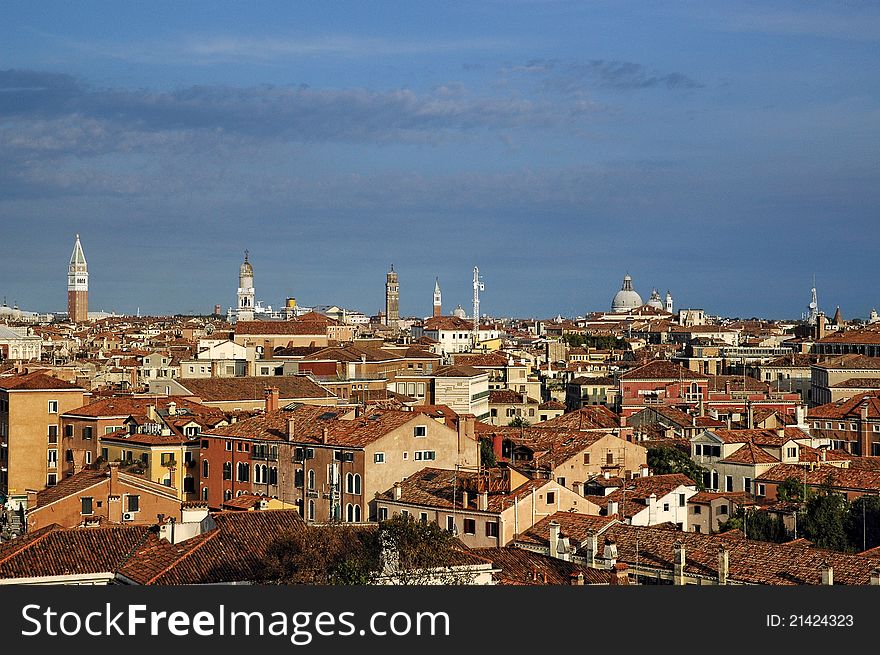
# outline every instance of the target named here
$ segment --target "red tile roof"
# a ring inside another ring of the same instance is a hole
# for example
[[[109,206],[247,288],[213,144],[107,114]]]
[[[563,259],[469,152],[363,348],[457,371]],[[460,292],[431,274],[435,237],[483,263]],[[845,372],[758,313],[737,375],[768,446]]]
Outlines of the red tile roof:
[[[620,380],[698,380],[707,381],[709,377],[694,372],[679,365],[665,360],[656,360],[621,375]]]
[[[194,396],[205,402],[260,400],[265,399],[265,389],[271,386],[279,389],[279,398],[286,400],[325,398],[335,398],[335,395],[314,382],[306,376],[284,376],[262,377],[254,376],[250,377],[193,379],[177,380],[180,384]]]
[[[82,388],[55,377],[50,376],[40,372],[34,372],[21,375],[17,375],[8,377],[0,377],[0,389],[10,391],[22,391],[53,390],[64,391],[62,390],[84,391]]]

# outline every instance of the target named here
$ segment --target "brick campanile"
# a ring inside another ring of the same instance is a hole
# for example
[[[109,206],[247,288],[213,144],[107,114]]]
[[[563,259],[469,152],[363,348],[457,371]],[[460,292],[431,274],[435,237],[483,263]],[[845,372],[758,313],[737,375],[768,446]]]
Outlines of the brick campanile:
[[[80,241],[78,233],[70,260],[68,274],[68,319],[76,323],[88,322],[88,275],[87,264]]]

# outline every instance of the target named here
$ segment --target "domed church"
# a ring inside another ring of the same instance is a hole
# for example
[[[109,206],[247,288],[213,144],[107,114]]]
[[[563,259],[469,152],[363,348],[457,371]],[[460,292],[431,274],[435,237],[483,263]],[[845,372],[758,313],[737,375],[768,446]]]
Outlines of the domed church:
[[[632,278],[627,274],[623,280],[622,287],[615,295],[612,301],[611,310],[614,314],[628,311],[643,306],[642,297],[632,288]]]

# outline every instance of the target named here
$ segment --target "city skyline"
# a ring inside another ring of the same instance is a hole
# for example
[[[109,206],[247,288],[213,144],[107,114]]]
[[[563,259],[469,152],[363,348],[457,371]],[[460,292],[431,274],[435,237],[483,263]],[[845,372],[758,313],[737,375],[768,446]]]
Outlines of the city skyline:
[[[440,277],[446,315],[458,304],[469,310],[473,265],[485,275],[484,313],[497,316],[548,317],[606,310],[627,272],[645,301],[653,288],[672,291],[676,307],[700,307],[719,315],[798,319],[805,310],[815,273],[821,309],[863,319],[879,303],[872,295],[873,258],[868,238],[880,207],[877,160],[880,9],[866,4],[681,3],[664,8],[569,2],[472,3],[445,5],[340,3],[328,8],[271,3],[246,8],[227,3],[159,3],[144,9],[93,2],[40,8],[14,2],[0,28],[0,158],[0,208],[4,229],[0,295],[30,311],[60,311],[65,305],[61,281],[74,234],[80,233],[89,260],[91,308],[130,314],[200,313],[235,304],[236,271],[245,248],[253,255],[257,298],[277,306],[290,294],[304,305],[335,303],[373,314],[384,306],[384,277],[391,261],[400,273],[400,314],[430,316],[434,278]]]

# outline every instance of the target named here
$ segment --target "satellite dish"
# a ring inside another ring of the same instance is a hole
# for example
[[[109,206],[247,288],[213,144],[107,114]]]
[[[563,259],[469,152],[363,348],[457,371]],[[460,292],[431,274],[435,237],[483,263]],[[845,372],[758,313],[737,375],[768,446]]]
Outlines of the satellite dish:
[[[810,302],[809,305],[810,308],[812,309],[816,307],[817,305],[817,303],[815,302]]]

